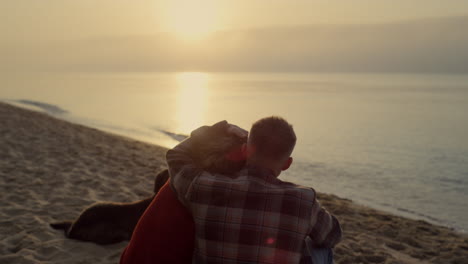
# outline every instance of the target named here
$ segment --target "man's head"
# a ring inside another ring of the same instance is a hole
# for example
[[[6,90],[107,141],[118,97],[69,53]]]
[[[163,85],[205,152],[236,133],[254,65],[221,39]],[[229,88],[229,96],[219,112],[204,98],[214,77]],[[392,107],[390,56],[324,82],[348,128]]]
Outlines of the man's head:
[[[248,141],[245,150],[247,157],[247,162],[253,164],[265,167],[274,171],[277,177],[283,170],[288,169],[292,162],[292,158],[290,156],[295,146],[296,140],[296,136],[292,126],[287,121],[280,117],[269,117],[258,120],[254,123],[249,133]]]

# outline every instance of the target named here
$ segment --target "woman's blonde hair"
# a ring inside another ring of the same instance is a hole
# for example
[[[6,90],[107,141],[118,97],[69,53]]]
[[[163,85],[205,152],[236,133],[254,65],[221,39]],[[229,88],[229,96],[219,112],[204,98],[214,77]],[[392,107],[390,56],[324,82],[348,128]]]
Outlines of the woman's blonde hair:
[[[231,174],[240,170],[245,165],[245,159],[242,154],[242,145],[246,143],[246,139],[242,139],[236,136],[228,134],[224,128],[218,127],[215,126],[211,127],[201,136],[197,137],[194,141],[192,157],[194,158],[196,164],[202,168],[213,173]]]

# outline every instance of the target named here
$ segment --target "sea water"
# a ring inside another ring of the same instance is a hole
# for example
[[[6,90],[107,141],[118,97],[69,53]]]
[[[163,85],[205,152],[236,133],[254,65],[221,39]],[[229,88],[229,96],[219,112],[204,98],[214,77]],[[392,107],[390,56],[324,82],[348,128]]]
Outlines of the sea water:
[[[61,118],[167,147],[173,147],[181,139],[173,134],[187,134],[199,126],[225,120],[248,129],[254,121],[265,116],[280,115],[293,124],[298,137],[293,166],[281,175],[282,179],[313,187],[320,192],[332,193],[372,207],[409,217],[449,226],[461,231],[468,230],[468,75],[341,74],[231,73],[193,73],[180,73],[8,74],[1,75],[0,100],[44,111]]]

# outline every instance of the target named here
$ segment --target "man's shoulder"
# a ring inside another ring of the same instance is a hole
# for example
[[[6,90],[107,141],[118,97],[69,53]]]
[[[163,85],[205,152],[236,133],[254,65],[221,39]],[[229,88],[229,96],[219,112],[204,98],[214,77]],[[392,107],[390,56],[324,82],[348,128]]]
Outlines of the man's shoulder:
[[[236,186],[257,185],[258,189],[267,188],[271,191],[276,192],[283,192],[287,194],[293,194],[300,195],[306,199],[315,199],[316,195],[316,191],[311,187],[305,186],[290,182],[281,180],[277,178],[270,178],[269,180],[265,180],[260,178],[249,175],[244,169],[236,173],[228,175],[226,174],[212,173],[207,171],[203,171],[200,175],[197,180],[198,183],[204,185],[217,186],[228,185],[232,188]]]
[[[280,179],[276,179],[276,185],[277,185],[285,190],[294,191],[302,194],[308,197],[315,198],[316,194],[316,192],[314,188],[306,186],[301,185],[287,181],[284,181]]]

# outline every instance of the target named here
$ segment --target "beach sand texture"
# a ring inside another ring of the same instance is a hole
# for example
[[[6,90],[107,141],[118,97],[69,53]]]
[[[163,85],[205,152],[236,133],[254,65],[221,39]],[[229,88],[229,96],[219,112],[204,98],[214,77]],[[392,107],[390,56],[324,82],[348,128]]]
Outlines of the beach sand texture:
[[[53,118],[42,113],[31,111],[0,103],[0,263],[117,263],[126,242],[105,246],[66,239],[63,232],[49,228],[49,223],[76,218],[83,209],[98,201],[129,202],[145,198],[152,194],[154,178],[159,171],[165,168],[165,153],[166,149]],[[335,250],[336,263],[468,263],[468,236],[456,233],[449,229],[380,212],[332,195],[320,194],[320,202],[339,218],[344,230],[344,240]]]

